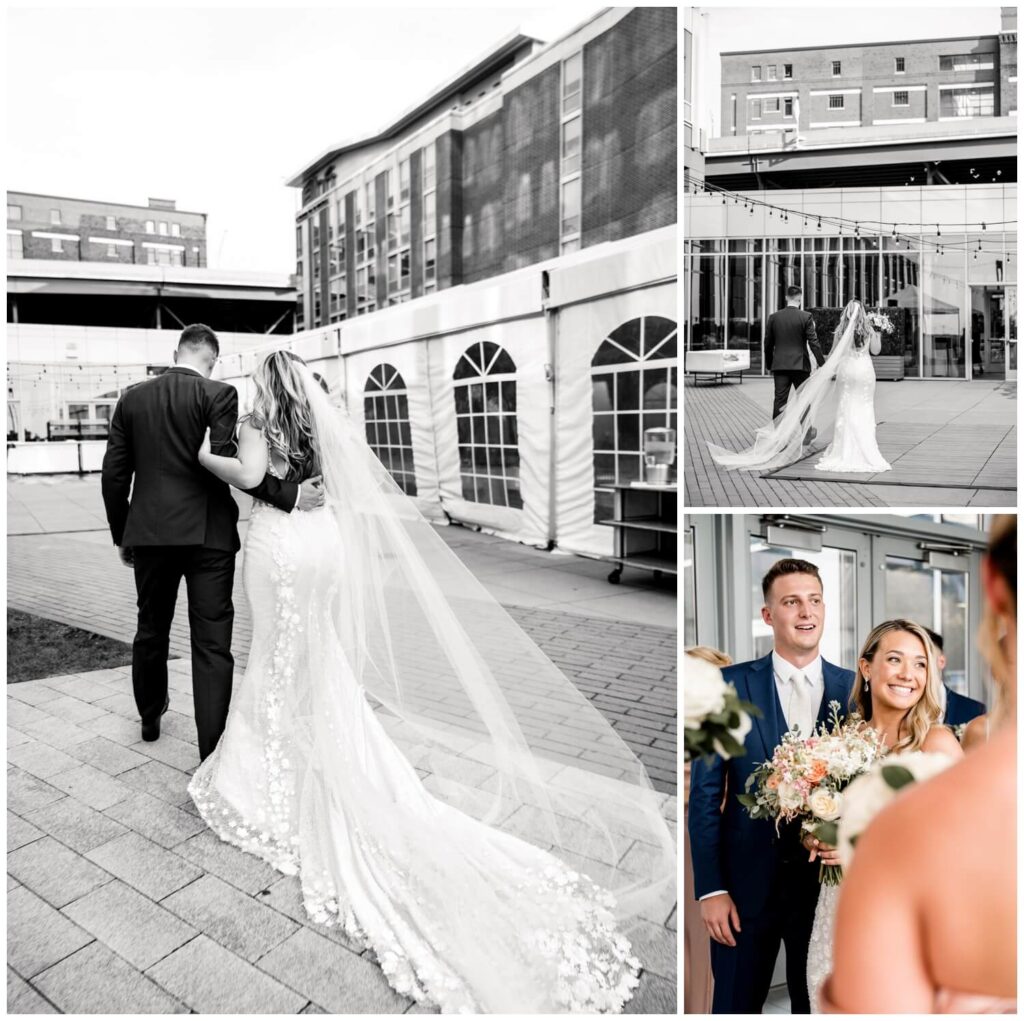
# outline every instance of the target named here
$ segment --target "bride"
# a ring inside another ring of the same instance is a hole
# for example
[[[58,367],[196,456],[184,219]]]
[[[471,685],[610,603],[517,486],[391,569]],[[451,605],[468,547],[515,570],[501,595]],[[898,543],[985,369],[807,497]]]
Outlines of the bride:
[[[204,820],[223,839],[264,859],[285,874],[300,876],[304,908],[316,922],[342,926],[352,941],[371,949],[395,991],[444,1012],[619,1012],[632,995],[640,967],[626,936],[627,925],[671,911],[675,858],[673,842],[644,769],[611,727],[489,595],[402,493],[344,413],[333,407],[301,358],[279,350],[258,367],[253,413],[240,424],[238,458],[216,457],[204,443],[199,461],[216,476],[242,489],[267,470],[295,481],[322,473],[326,497],[323,509],[289,514],[256,502],[244,544],[244,583],[253,618],[253,644],[218,747],[198,768],[188,788]]]
[[[744,451],[734,452],[712,444],[707,444],[713,459],[727,469],[768,470],[791,464],[803,456],[814,425],[821,436],[825,434],[834,415],[833,440],[813,467],[817,470],[831,472],[883,472],[891,468],[877,447],[874,404],[875,374],[869,355],[878,355],[882,344],[860,301],[851,300],[843,310],[828,358],[797,390],[787,403],[783,412],[771,425],[758,429],[753,446]]]
[[[924,751],[944,753],[958,759],[963,753],[953,732],[942,724],[941,679],[937,667],[935,649],[923,628],[915,622],[895,618],[876,626],[868,636],[861,651],[851,697],[851,708],[861,714],[867,724],[878,732],[890,752]],[[823,885],[820,890],[807,956],[807,980],[812,1012],[817,1012],[818,990],[831,971],[835,910],[841,886]],[[813,859],[825,845],[809,836],[805,842]]]

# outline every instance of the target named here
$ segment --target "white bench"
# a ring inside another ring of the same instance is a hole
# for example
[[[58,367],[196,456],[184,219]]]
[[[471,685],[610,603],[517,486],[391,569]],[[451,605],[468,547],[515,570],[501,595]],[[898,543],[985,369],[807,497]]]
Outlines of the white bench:
[[[709,376],[717,382],[724,382],[730,373],[738,373],[742,384],[742,373],[750,369],[750,350],[734,349],[716,349],[703,351],[687,351],[685,358],[685,372],[693,375],[695,384],[699,376]]]

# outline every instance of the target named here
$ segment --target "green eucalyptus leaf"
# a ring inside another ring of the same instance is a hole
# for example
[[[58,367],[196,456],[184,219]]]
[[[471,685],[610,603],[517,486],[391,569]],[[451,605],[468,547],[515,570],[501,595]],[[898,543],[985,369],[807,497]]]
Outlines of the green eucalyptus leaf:
[[[905,767],[897,765],[883,765],[881,770],[883,778],[891,789],[898,790],[907,785],[915,782],[914,775]]]

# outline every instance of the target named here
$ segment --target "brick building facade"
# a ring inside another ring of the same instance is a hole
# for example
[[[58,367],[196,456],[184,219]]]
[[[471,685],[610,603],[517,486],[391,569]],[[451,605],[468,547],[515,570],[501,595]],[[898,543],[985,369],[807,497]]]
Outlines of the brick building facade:
[[[141,206],[7,191],[7,259],[33,259],[205,267],[207,262],[206,214],[177,210],[174,200],[150,199],[148,206]]]
[[[450,287],[480,281],[596,244],[621,239],[676,223],[676,10],[672,8],[615,8],[606,10],[548,46],[521,35],[505,41],[378,135],[328,150],[288,182],[302,189],[302,207],[297,217],[297,272],[300,295],[299,328],[312,329]]]
[[[1016,8],[1003,8],[1003,30],[998,35],[722,53],[721,119],[723,136],[769,131],[912,123],[1016,115]]]

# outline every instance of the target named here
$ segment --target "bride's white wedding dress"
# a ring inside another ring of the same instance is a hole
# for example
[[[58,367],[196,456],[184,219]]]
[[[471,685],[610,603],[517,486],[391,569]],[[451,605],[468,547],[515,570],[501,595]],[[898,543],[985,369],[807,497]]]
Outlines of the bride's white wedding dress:
[[[370,695],[359,679],[390,655],[365,628],[365,642],[340,633],[350,615],[344,604],[346,570],[361,571],[330,508],[289,514],[256,502],[244,544],[244,587],[252,612],[252,644],[244,676],[234,691],[224,733],[214,752],[197,770],[188,788],[202,817],[220,838],[263,859],[283,873],[300,876],[304,905],[315,922],[341,925],[352,940],[372,950],[390,984],[399,993],[447,1012],[506,1012],[619,1011],[635,990],[640,966],[617,922],[612,896],[559,856],[459,809],[442,796],[445,780],[425,756],[411,762],[394,738],[411,721]],[[486,755],[456,763],[465,774],[486,776]],[[452,714],[463,711],[453,693],[435,695]],[[532,811],[544,821],[540,810],[521,802],[508,827]],[[501,798],[515,805],[519,790],[501,788]],[[401,625],[418,626],[412,603]],[[507,753],[503,737],[488,755]],[[496,712],[486,705],[480,711],[492,724]],[[410,686],[401,697],[412,703],[416,692]],[[583,827],[574,822],[574,834],[581,842]],[[629,866],[642,873],[643,859]],[[418,647],[428,654],[427,635]],[[485,700],[473,693],[475,709]]]
[[[807,954],[807,983],[811,1009],[811,1013],[819,1013],[818,1002],[818,994],[821,987],[831,972],[835,914],[842,883],[838,885],[821,885]]]
[[[832,442],[815,465],[818,470],[832,472],[880,472],[890,470],[891,466],[883,457],[877,445],[874,400],[876,378],[867,347],[853,347],[839,364],[837,370],[836,419]]]

